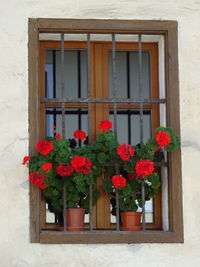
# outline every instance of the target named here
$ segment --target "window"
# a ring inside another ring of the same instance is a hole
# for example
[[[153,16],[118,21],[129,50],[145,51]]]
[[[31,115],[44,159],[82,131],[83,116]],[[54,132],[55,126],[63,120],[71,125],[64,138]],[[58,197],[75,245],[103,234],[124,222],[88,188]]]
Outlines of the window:
[[[129,98],[138,99],[137,79],[132,77],[131,73],[138,73],[138,40],[127,40],[128,36],[143,36],[147,39],[142,44],[142,55],[143,69],[142,78],[145,85],[143,99],[151,99],[144,103],[143,111],[146,139],[160,123],[165,105],[160,99],[166,97],[167,124],[174,128],[179,135],[178,82],[177,42],[177,22],[143,21],[68,20],[38,19],[30,19],[29,24],[29,111],[30,133],[30,153],[34,154],[34,145],[38,139],[50,134],[52,125],[56,123],[59,128],[62,105],[62,101],[54,100],[60,98],[60,91],[57,85],[60,81],[60,53],[61,42],[54,40],[64,32],[67,36],[73,34],[102,36],[103,40],[90,40],[90,60],[91,98],[111,98],[112,62],[111,54],[112,48],[112,42],[104,36],[116,36],[116,47],[117,87],[121,88],[117,94],[117,98]],[[46,219],[46,208],[45,201],[38,189],[30,184],[31,232],[31,241],[45,243],[128,243],[151,242],[183,242],[181,189],[180,158],[180,150],[168,156],[168,185],[163,183],[163,194],[168,196],[164,198],[159,195],[154,201],[149,203],[151,216],[147,221],[147,231],[131,232],[115,231],[115,220],[110,215],[110,202],[104,193],[98,202],[94,211],[94,232],[87,231],[80,233],[65,233],[56,231],[55,224],[48,223]],[[82,98],[87,97],[87,56],[86,52],[87,42],[79,39],[75,41],[70,38],[66,38],[64,45],[67,60],[65,77],[66,81],[70,81],[65,98]],[[118,130],[118,135],[124,142],[127,137],[127,143],[139,143],[139,137],[133,132],[132,128],[138,129],[139,106],[136,100],[132,103],[118,103],[117,108],[117,118],[123,125],[123,131]],[[86,130],[85,126],[87,122],[88,112],[88,104],[80,101],[79,103],[68,103],[65,112],[65,119],[67,123],[71,127],[70,132],[78,128]],[[109,103],[92,104],[92,135],[95,136],[98,131],[97,125],[100,120],[108,118],[113,120],[113,104]],[[158,46],[158,42],[148,40],[153,36],[163,36],[165,51],[165,62],[161,61],[165,69],[165,80],[161,77],[163,73],[158,68],[158,62],[161,58]],[[49,41],[38,40],[46,35],[51,37]],[[160,90],[162,78],[166,92]],[[97,182],[97,187],[101,188],[101,178]],[[166,213],[169,208],[169,222]],[[121,39],[117,41],[117,34]],[[168,226],[163,226],[164,222]]]

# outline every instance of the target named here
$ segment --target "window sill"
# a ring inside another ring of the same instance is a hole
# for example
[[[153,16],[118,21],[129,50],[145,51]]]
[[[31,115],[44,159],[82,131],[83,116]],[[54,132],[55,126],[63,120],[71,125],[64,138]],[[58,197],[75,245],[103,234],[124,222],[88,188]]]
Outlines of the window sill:
[[[184,241],[182,236],[177,231],[177,233],[169,231],[170,232],[158,231],[140,231],[136,232],[124,231],[96,231],[88,232],[90,231],[76,232],[69,232],[47,231],[42,231],[40,234],[40,243],[47,244],[87,244],[120,243],[183,243]]]

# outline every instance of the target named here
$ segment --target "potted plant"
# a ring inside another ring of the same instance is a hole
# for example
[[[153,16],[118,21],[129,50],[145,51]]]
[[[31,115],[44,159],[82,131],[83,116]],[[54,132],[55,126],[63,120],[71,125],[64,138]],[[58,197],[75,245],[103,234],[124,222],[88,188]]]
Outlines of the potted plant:
[[[137,211],[140,206],[141,208],[143,203],[142,194],[142,182],[144,185],[145,202],[156,196],[160,183],[159,173],[154,166],[156,162],[162,161],[164,157],[163,152],[166,151],[174,151],[179,145],[179,138],[174,134],[172,129],[168,127],[159,127],[155,132],[152,138],[142,147],[139,145],[135,146],[127,145],[124,143],[118,146],[116,152],[119,157],[117,161],[119,165],[118,175],[114,169],[109,169],[109,174],[110,178],[104,182],[104,186],[105,190],[110,196],[112,207],[112,214],[116,216],[116,204],[115,195],[117,189],[119,193],[119,206],[121,218],[121,230],[132,231],[136,231],[141,230],[141,214],[143,213]]]
[[[64,139],[54,129],[54,137],[49,137],[39,141],[36,145],[38,154],[32,157],[24,157],[23,164],[29,165],[29,179],[32,183],[41,188],[49,206],[50,211],[57,213],[63,212],[63,187],[66,191],[67,223],[68,230],[82,231],[84,228],[84,216],[85,212],[89,212],[89,186],[96,183],[96,179],[102,172],[106,171],[108,179],[104,182],[105,191],[110,195],[111,203],[113,208],[111,213],[115,214],[116,208],[115,194],[116,188],[119,192],[119,205],[121,216],[122,230],[140,230],[141,212],[137,212],[138,208],[142,207],[143,201],[141,191],[142,184],[144,184],[145,192],[145,201],[150,199],[155,196],[160,185],[159,176],[158,172],[155,170],[154,163],[163,160],[163,151],[172,151],[179,146],[179,140],[170,127],[159,127],[156,131],[151,139],[143,146],[137,145],[138,146],[126,145],[125,143],[119,144],[114,133],[111,129],[113,124],[107,120],[100,121],[99,127],[103,132],[97,136],[96,140],[88,144],[86,134],[82,131],[78,130],[74,132],[74,139]],[[127,215],[130,222],[133,215],[138,216],[136,225],[131,224],[130,226],[125,225]],[[74,218],[80,212],[81,221],[80,225],[70,225],[70,221],[74,223]],[[93,204],[94,206],[100,194],[93,188]],[[84,140],[82,147],[77,145],[75,139]],[[73,212],[77,214],[70,217]]]
[[[75,139],[69,139],[69,140],[62,138],[60,134],[56,134],[54,129],[54,137],[48,137],[43,140],[41,140],[35,145],[38,152],[34,157],[24,157],[23,164],[27,164],[29,168],[29,180],[35,185],[41,188],[49,206],[49,210],[57,214],[62,213],[63,207],[63,189],[65,186],[66,194],[67,220],[67,231],[80,231],[84,230],[84,218],[85,212],[89,212],[89,186],[96,183],[96,178],[99,174],[98,171],[92,163],[92,156],[87,148],[87,143],[86,134],[82,131],[78,130],[74,132],[74,138],[81,140],[85,140],[85,146],[78,147]],[[93,205],[95,204],[99,196],[97,191],[93,188]]]

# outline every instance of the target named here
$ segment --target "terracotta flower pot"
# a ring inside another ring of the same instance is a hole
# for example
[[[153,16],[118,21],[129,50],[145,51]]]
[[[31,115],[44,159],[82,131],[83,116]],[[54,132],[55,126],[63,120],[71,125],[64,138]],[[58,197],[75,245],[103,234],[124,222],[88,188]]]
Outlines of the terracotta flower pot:
[[[67,209],[67,231],[83,231],[84,229],[84,223],[85,209],[79,208],[71,208]],[[63,231],[63,227],[59,227],[58,230]]]
[[[141,229],[141,218],[142,212],[136,212],[130,211],[128,212],[122,212],[120,213],[121,217],[121,223],[122,225],[120,229],[123,231],[140,231]]]

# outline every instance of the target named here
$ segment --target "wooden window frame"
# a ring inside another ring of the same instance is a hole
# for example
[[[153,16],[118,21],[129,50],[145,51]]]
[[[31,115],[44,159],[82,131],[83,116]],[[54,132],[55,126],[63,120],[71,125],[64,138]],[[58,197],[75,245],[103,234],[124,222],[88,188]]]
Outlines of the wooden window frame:
[[[39,94],[39,68],[38,64],[39,56],[39,33],[105,33],[128,34],[151,34],[164,36],[165,50],[165,76],[166,96],[167,102],[166,106],[167,112],[167,125],[170,125],[180,137],[179,98],[178,61],[178,25],[176,21],[149,21],[127,20],[87,20],[65,19],[29,19],[29,147],[30,155],[35,154],[35,143],[40,139],[40,125]],[[169,155],[169,170],[168,174],[169,192],[169,231],[142,231],[136,232],[114,231],[87,231],[78,233],[68,232],[66,233],[54,231],[41,231],[40,208],[41,191],[30,183],[30,234],[31,242],[36,243],[104,243],[183,243],[183,239],[182,191],[181,174],[181,153],[179,149]]]
[[[112,43],[107,41],[91,41],[90,50],[91,48],[91,75],[90,73],[91,81],[91,95],[95,98],[109,98],[108,85],[108,52],[112,50]],[[112,230],[116,229],[116,223],[111,223],[110,218],[110,200],[104,190],[102,185],[103,181],[101,176],[97,181],[97,189],[100,193],[101,197],[98,199],[96,204],[93,208],[93,228],[102,229]],[[152,98],[159,98],[158,46],[158,44],[154,42],[145,42],[142,46],[142,51],[149,51],[150,55],[150,74],[151,92],[150,94]],[[45,51],[48,49],[52,50],[55,49],[60,49],[60,41],[50,40],[40,40],[39,67],[39,83],[40,99],[45,98]],[[113,108],[112,104],[102,104],[94,105],[93,103],[92,108],[93,117],[92,115],[92,131],[91,136],[95,139],[97,134],[101,132],[97,126],[100,121],[104,119],[109,119],[109,110]],[[146,223],[147,230],[151,229],[157,230],[162,229],[162,215],[161,192],[161,187],[153,201],[153,222],[150,223]],[[45,129],[45,111],[49,108],[62,108],[62,103],[54,103],[50,102],[40,103],[40,138],[45,138],[46,134]],[[59,227],[59,223],[46,223],[46,199],[42,196],[41,205],[41,223],[40,221],[41,229],[46,230],[50,229],[55,230]],[[152,123],[151,121],[152,133],[153,133],[159,125],[159,104],[154,105],[152,104],[144,104],[143,108],[151,111],[151,115]],[[138,43],[134,42],[117,42],[116,47],[117,51],[137,51],[138,47]],[[65,41],[64,46],[65,49],[87,49],[87,41]],[[139,110],[139,106],[134,104],[124,104],[117,104],[117,109],[130,109]],[[87,108],[87,104],[83,103],[66,103],[68,108]],[[84,228],[88,229],[87,223]]]

